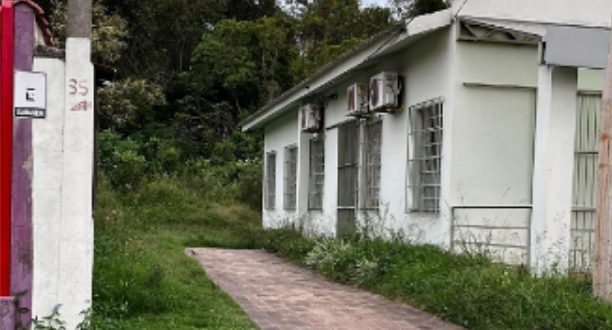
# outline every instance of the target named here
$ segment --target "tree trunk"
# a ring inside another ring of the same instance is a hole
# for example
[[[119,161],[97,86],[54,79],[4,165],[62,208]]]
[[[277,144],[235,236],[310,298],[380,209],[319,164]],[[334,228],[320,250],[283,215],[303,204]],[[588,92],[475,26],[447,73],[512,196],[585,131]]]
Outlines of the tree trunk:
[[[593,290],[595,296],[608,302],[612,302],[612,33],[610,39],[611,40],[607,66],[605,74],[605,78],[603,94],[601,118],[601,130],[599,152],[599,161],[598,194],[596,218],[595,247],[595,256],[593,276]]]

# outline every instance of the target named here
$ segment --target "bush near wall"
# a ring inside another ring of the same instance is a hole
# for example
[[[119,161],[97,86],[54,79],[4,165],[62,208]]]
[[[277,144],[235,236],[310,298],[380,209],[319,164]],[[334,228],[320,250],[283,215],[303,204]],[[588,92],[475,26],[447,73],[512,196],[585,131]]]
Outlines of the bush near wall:
[[[268,232],[261,245],[267,249],[313,269],[331,279],[343,283],[357,286],[407,303],[435,314],[447,320],[470,329],[612,329],[612,307],[592,298],[590,280],[553,276],[542,278],[534,278],[523,269],[491,263],[485,256],[462,256],[454,255],[433,246],[413,246],[400,241],[366,240],[335,240],[329,239],[309,240],[285,231]]]

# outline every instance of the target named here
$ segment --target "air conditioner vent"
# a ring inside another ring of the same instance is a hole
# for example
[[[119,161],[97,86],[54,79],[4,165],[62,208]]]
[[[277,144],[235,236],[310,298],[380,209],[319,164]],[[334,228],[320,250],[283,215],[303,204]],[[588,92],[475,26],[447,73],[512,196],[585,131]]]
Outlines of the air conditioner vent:
[[[301,128],[303,132],[313,133],[320,132],[322,125],[322,113],[321,108],[318,104],[305,104],[307,105],[302,106],[301,111]]]
[[[402,81],[400,76],[394,72],[382,72],[370,78],[370,92],[369,107],[371,111],[378,112],[394,112],[399,110],[401,106],[401,99],[400,97],[402,89]]]
[[[368,109],[367,90],[367,85],[360,83],[356,83],[347,87],[347,114],[350,116],[367,116],[369,113]]]

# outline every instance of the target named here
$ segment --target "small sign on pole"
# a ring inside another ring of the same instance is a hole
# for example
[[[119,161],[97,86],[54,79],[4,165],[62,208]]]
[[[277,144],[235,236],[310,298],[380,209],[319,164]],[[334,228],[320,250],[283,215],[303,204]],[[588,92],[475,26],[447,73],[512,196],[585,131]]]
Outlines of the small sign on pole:
[[[46,94],[46,73],[35,72],[15,71],[14,96],[15,117],[45,118],[47,105]]]

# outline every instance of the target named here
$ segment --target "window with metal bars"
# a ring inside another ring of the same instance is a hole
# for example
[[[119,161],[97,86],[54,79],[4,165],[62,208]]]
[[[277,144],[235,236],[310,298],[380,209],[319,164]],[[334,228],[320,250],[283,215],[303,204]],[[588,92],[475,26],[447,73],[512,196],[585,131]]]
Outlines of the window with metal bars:
[[[382,120],[377,120],[368,122],[365,128],[365,139],[364,143],[365,147],[365,162],[364,167],[365,173],[364,177],[365,181],[364,202],[364,208],[369,209],[378,209],[380,202],[380,187],[381,165],[382,124]]]
[[[268,152],[266,155],[266,159],[265,188],[265,206],[267,210],[275,210],[276,186],[276,152]]]
[[[309,171],[309,185],[308,204],[309,210],[322,210],[323,206],[323,199],[324,177],[325,168],[324,161],[325,157],[324,150],[324,139],[321,137],[317,137],[310,140],[310,153],[309,162],[310,166]]]
[[[436,99],[411,107],[409,113],[410,120],[408,169],[407,186],[407,210],[415,212],[437,213],[440,209],[441,169],[443,134],[443,103],[441,99]]]
[[[290,146],[285,148],[285,162],[284,171],[285,175],[284,190],[284,210],[292,211],[296,209],[296,205],[297,181],[297,150],[298,150],[296,146]]]

